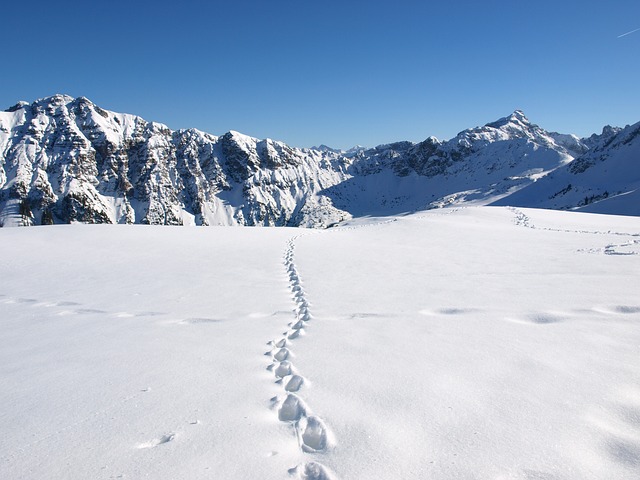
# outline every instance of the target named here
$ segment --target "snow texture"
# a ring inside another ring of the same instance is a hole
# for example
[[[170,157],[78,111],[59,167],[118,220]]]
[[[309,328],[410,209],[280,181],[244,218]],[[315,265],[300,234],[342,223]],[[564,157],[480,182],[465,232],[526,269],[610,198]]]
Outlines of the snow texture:
[[[0,477],[10,479],[74,478],[237,479],[575,479],[637,479],[640,466],[640,301],[637,288],[640,269],[640,222],[639,218],[520,208],[470,207],[428,211],[399,217],[355,219],[329,230],[209,228],[205,229],[114,225],[58,225],[45,228],[0,229],[3,249],[0,296]]]

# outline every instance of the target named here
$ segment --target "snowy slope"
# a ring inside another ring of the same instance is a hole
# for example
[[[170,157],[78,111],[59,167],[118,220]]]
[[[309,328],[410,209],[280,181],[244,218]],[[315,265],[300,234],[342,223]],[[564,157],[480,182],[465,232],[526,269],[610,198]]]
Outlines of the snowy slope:
[[[315,479],[636,479],[640,460],[640,365],[638,359],[640,308],[637,291],[640,268],[640,222],[637,218],[554,211],[481,207],[430,211],[408,216],[351,221],[330,230],[135,227],[78,225],[1,230],[3,253],[0,272],[5,280],[0,291],[0,478]]]
[[[577,210],[587,212],[632,215],[640,215],[640,203],[638,199],[640,184],[640,123],[618,130],[605,132],[599,142],[594,142],[589,150],[570,164],[557,170],[530,186],[496,202],[496,205],[513,205],[545,208]]]
[[[403,142],[381,146],[359,153],[354,164],[355,176],[321,193],[330,197],[334,205],[354,216],[395,214],[458,205],[486,204],[524,187],[553,170],[573,160],[572,153],[554,140],[553,136],[528,120],[520,110],[484,126],[465,130],[452,139],[443,142],[430,138],[418,144]]]

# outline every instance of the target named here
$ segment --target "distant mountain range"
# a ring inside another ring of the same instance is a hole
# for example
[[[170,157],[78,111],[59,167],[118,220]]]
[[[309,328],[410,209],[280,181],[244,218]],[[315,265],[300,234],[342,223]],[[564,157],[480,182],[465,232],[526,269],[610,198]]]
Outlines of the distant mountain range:
[[[508,205],[585,211],[615,214],[640,215],[640,123],[622,128],[605,127],[601,134],[585,138],[549,132],[530,122],[520,110],[484,126],[465,130],[449,141],[440,141],[433,137],[418,143],[404,141],[370,148],[357,147],[345,152],[325,146],[308,149],[294,148],[270,139],[260,140],[232,131],[218,137],[193,129],[173,131],[164,125],[132,115],[106,111],[85,98],[56,95],[30,103],[22,102],[0,113],[0,226],[33,225],[76,222],[181,225],[243,225],[328,227],[353,217],[372,215],[380,216],[457,205]]]

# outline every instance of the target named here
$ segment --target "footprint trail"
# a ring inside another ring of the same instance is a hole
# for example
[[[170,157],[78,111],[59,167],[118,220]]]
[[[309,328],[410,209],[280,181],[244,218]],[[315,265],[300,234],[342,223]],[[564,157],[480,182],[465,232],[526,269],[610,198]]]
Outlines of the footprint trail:
[[[282,394],[272,399],[272,403],[280,421],[290,423],[301,451],[306,454],[325,453],[332,445],[332,437],[324,421],[318,416],[313,414],[310,408],[301,397],[305,384],[305,377],[298,372],[293,363],[295,340],[306,334],[309,323],[314,319],[294,259],[295,242],[299,235],[288,240],[284,258],[284,264],[294,309],[294,318],[279,338],[269,341],[270,350],[264,354],[270,358],[268,370],[273,372],[276,383],[282,386]],[[335,476],[323,465],[315,461],[307,461],[291,469],[287,472],[296,478],[303,480],[335,480]]]

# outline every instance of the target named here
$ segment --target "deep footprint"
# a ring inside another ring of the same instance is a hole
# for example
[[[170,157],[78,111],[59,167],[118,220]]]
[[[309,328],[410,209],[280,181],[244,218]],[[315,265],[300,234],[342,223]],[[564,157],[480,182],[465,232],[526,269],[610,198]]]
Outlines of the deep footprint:
[[[287,361],[281,361],[277,366],[274,371],[276,377],[281,378],[292,374],[293,372],[291,363]]]
[[[296,467],[289,470],[289,474],[300,480],[334,480],[335,478],[326,467],[316,462],[311,462],[299,465]]]
[[[289,356],[290,352],[286,348],[282,348],[276,352],[274,356],[274,359],[280,362],[282,362],[286,360]]]
[[[328,447],[328,438],[326,426],[322,420],[314,415],[306,418],[301,419],[299,427],[300,426],[302,445],[302,449],[307,453],[311,453],[323,451]]]
[[[302,376],[296,375],[292,375],[290,379],[287,382],[284,388],[288,392],[298,392],[304,383],[304,379]]]
[[[306,407],[300,398],[293,394],[288,394],[286,398],[280,407],[278,411],[278,416],[281,421],[288,421],[293,422],[299,420],[306,412]]]

